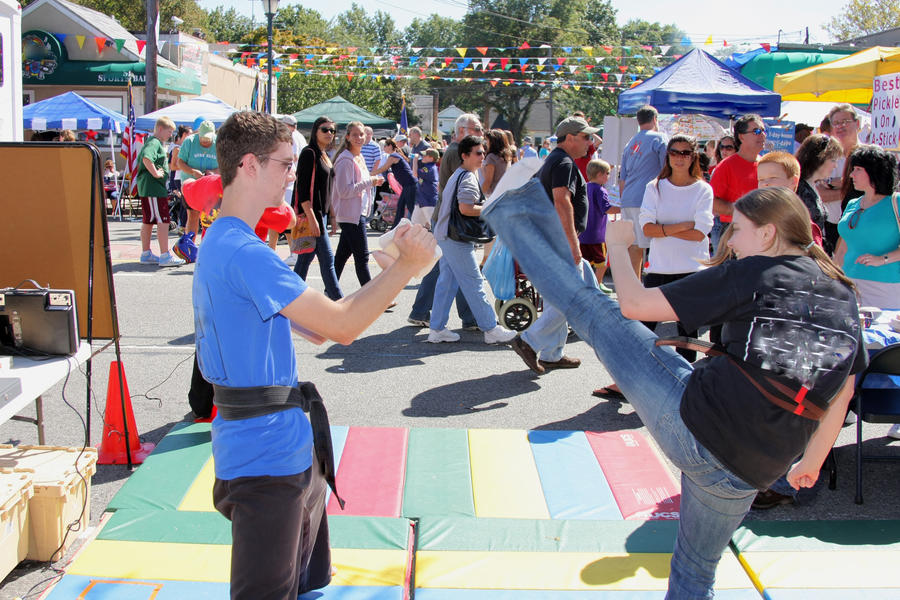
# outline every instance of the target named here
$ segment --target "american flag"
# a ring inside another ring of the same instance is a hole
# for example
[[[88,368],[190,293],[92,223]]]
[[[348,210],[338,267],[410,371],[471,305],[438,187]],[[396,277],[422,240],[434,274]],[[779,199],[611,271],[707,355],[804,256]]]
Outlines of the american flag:
[[[131,197],[136,194],[137,184],[136,180],[138,168],[137,162],[138,146],[140,140],[135,131],[135,116],[132,93],[132,82],[129,76],[127,84],[128,102],[129,108],[127,125],[122,138],[122,149],[121,154],[126,158],[126,172],[130,175],[128,193]]]

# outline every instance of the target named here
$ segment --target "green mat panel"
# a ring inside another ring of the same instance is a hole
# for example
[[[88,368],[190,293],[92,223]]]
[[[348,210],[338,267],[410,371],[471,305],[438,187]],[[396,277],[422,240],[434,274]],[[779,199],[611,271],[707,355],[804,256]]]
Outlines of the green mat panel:
[[[678,521],[613,521],[502,519],[453,517],[424,517],[418,521],[418,549],[436,551],[515,551],[528,552],[669,553],[673,550]]]
[[[408,443],[406,477],[401,515],[412,517],[419,517],[429,515],[448,515],[475,516],[469,456],[468,433],[462,429],[446,429],[427,428],[423,429],[410,429]]]
[[[871,550],[900,550],[900,520],[869,520],[865,521],[745,521],[731,538],[740,552],[784,551],[826,551]]]
[[[159,510],[129,509],[120,509],[113,514],[96,538],[106,540],[153,542],[159,543],[210,544],[231,545],[231,523],[218,513]],[[336,548],[369,549],[407,549],[410,529],[409,520],[382,517],[328,516],[331,547]]]
[[[114,512],[96,539],[123,541],[211,544],[231,545],[232,541],[230,522],[217,512],[194,512],[167,510],[121,509]]]
[[[211,456],[211,436],[209,423],[188,423],[182,422],[175,425],[143,463],[130,477],[110,502],[107,509],[111,511],[127,508],[136,508],[166,510],[173,510],[177,509],[187,491],[203,466]]]

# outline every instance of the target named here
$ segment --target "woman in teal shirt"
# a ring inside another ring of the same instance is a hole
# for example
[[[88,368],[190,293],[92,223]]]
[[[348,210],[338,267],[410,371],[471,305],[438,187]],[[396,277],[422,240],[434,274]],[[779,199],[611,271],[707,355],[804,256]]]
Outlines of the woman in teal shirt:
[[[900,220],[897,215],[896,201],[891,198],[897,179],[897,159],[891,154],[876,145],[860,145],[850,156],[849,175],[856,190],[862,192],[861,196],[849,202],[838,225],[840,240],[835,251],[835,261],[842,265],[845,274],[853,280],[859,292],[860,305],[891,309],[900,308]]]

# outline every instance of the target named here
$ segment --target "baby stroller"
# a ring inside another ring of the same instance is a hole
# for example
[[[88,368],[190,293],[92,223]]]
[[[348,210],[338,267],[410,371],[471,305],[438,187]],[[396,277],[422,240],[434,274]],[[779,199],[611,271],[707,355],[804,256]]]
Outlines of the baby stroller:
[[[386,232],[393,224],[396,218],[397,207],[399,195],[391,193],[382,193],[380,202],[374,211],[373,215],[368,222],[370,229],[381,232]]]
[[[500,324],[509,329],[517,331],[524,331],[536,320],[538,312],[542,311],[542,298],[524,273],[520,269],[516,261],[514,265],[515,289],[515,297],[508,300],[495,300],[495,310]]]

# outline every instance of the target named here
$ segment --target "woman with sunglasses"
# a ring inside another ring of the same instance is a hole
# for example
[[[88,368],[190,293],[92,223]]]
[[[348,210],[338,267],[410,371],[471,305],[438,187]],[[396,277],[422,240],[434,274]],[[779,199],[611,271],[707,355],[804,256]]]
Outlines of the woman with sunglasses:
[[[630,265],[627,248],[635,240],[633,224],[622,220],[609,223],[606,238],[619,302],[582,282],[552,205],[541,199],[542,191],[534,181],[495,200],[485,211],[485,216],[547,303],[561,307],[578,336],[592,347],[667,457],[682,471],[680,519],[672,556],[667,600],[712,598],[717,565],[756,495],[785,473],[792,487],[810,487],[818,480],[819,470],[841,428],[853,390],[854,376],[866,367],[866,353],[862,344],[857,304],[851,283],[813,241],[807,209],[791,191],[778,187],[755,190],[740,198],[734,206],[733,221],[711,266],[681,280],[651,289],[644,288]],[[688,329],[723,322],[723,352],[691,365],[636,320],[682,320]]]
[[[864,195],[850,201],[838,225],[840,237],[835,252],[835,259],[858,288],[861,305],[890,309],[900,308],[900,218],[897,213],[898,207],[893,192],[897,178],[897,160],[894,155],[875,145],[860,145],[849,157],[849,176],[855,189]]]
[[[703,263],[709,259],[709,241],[707,236],[713,225],[712,203],[713,195],[711,186],[703,180],[696,140],[691,137],[679,134],[668,141],[666,162],[658,177],[647,184],[639,216],[639,223],[645,236],[650,239],[649,264],[644,276],[644,287],[654,288],[682,279],[701,269]],[[679,336],[698,337],[697,330],[686,330],[679,320],[677,327]],[[692,363],[696,358],[696,351],[679,349],[679,353]],[[652,331],[656,330],[657,321],[646,321],[645,325]]]
[[[716,166],[726,158],[736,153],[737,150],[735,145],[735,141],[732,136],[726,135],[719,139],[718,143],[715,146],[714,154],[715,156],[715,162],[710,169],[710,173],[714,170]]]
[[[443,253],[439,263],[440,272],[435,287],[427,341],[431,343],[454,342],[460,340],[460,335],[446,328],[451,305],[458,289],[462,292],[474,316],[479,329],[484,332],[484,340],[486,344],[510,342],[517,334],[497,324],[496,314],[487,299],[484,279],[476,261],[475,243],[455,240],[449,237],[449,224],[452,211],[457,210],[464,216],[479,217],[484,203],[484,196],[476,173],[483,165],[485,154],[483,138],[469,134],[460,141],[458,147],[461,164],[449,178],[444,188],[434,229],[434,236]]]
[[[368,266],[369,252],[366,231],[366,217],[375,188],[383,183],[384,177],[370,174],[361,153],[362,146],[365,142],[364,126],[361,122],[355,121],[348,123],[343,142],[338,150],[334,165],[334,177],[332,199],[335,218],[340,226],[340,237],[335,256],[335,269],[338,280],[348,259],[353,256],[357,278],[361,287],[372,279]]]
[[[321,116],[314,121],[310,135],[310,142],[301,152],[299,156],[293,206],[298,215],[306,215],[316,239],[315,251],[298,255],[294,270],[305,282],[313,256],[318,259],[326,295],[334,301],[343,297],[335,269],[335,262],[326,225],[331,225],[333,234],[335,226],[333,215],[329,215],[329,204],[332,164],[327,152],[334,146],[335,123],[326,116]]]

